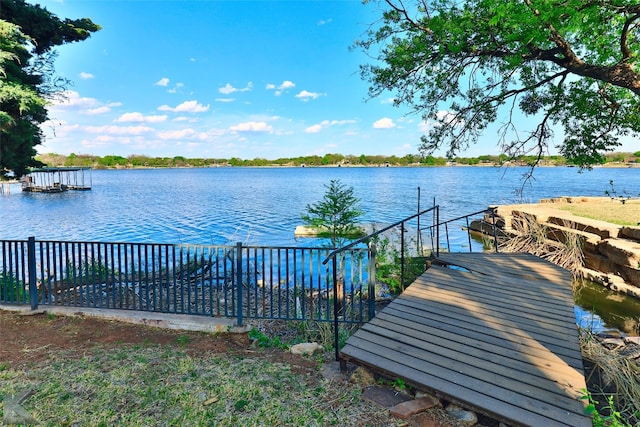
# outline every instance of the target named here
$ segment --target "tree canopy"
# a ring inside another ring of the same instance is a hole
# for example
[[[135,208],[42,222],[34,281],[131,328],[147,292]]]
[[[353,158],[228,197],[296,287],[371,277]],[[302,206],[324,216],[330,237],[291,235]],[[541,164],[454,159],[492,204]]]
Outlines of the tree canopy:
[[[55,75],[53,64],[56,56],[55,47],[63,44],[86,39],[101,28],[87,18],[75,20],[67,19],[62,20],[41,6],[28,4],[25,0],[1,0],[0,5],[0,179],[11,172],[17,177],[27,173],[28,168],[42,165],[34,157],[36,153],[35,147],[42,142],[42,134],[39,125],[48,119],[46,104],[48,99],[65,88],[69,81]]]
[[[514,156],[525,154],[542,156],[555,146],[569,162],[584,167],[603,162],[603,153],[619,147],[621,137],[637,137],[640,130],[640,69],[637,61],[640,50],[640,4],[635,0],[421,0],[410,2],[399,0],[384,0],[381,20],[356,44],[373,57],[372,63],[361,67],[362,75],[370,84],[370,96],[379,96],[390,90],[396,106],[407,105],[432,126],[422,138],[421,149],[427,153],[445,147],[450,158],[477,141],[492,123],[499,125],[498,142],[504,153]]]

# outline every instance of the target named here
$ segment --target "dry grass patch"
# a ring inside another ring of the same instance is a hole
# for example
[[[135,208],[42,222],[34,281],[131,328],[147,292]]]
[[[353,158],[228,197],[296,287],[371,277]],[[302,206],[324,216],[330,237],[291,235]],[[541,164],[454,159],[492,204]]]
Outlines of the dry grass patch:
[[[513,237],[508,239],[501,244],[499,248],[500,252],[511,253],[515,253],[526,252],[547,260],[572,272],[575,278],[583,264],[584,255],[579,235],[572,233],[563,233],[562,243],[548,238],[549,232],[548,227],[537,222],[533,217],[528,216],[519,221],[514,222],[513,229],[517,234]]]
[[[628,348],[624,346],[609,348],[602,344],[587,330],[581,330],[580,340],[583,359],[593,365],[587,378],[592,398],[601,405],[600,411],[603,407],[605,412],[617,411],[617,415],[609,415],[610,422],[617,418],[625,421],[615,425],[640,425],[640,383],[638,379],[640,375],[640,367],[637,361],[627,353]]]
[[[116,348],[97,348],[81,357],[70,352],[55,353],[50,360],[28,369],[0,368],[0,398],[30,391],[30,397],[23,402],[23,407],[45,426],[75,425],[108,426],[116,425],[137,426],[196,426],[205,425],[228,426],[327,426],[394,425],[385,410],[361,399],[361,390],[348,382],[323,379],[316,369],[294,369],[291,365],[242,354],[224,354],[192,356],[178,348],[169,346],[139,346],[123,345]]]
[[[558,209],[570,212],[574,215],[582,217],[604,221],[625,226],[636,226],[640,221],[640,199],[627,199],[624,203],[619,199],[596,199],[585,202],[562,204],[552,205]]]

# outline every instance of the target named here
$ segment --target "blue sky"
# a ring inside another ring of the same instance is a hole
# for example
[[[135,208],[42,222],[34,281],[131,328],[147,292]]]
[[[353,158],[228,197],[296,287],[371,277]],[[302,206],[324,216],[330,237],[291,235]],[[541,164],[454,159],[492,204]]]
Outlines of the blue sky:
[[[359,66],[371,60],[362,51],[349,49],[382,14],[375,2],[364,5],[359,1],[257,1],[47,0],[38,2],[61,18],[88,17],[104,28],[87,40],[58,48],[56,71],[73,82],[64,101],[50,105],[50,122],[43,125],[47,140],[37,150],[42,153],[71,154],[172,156],[252,159],[258,157],[270,159],[329,153],[402,155],[418,153],[419,139],[426,127],[421,118],[391,105],[391,95],[368,100],[368,84],[360,79]],[[487,135],[463,154],[469,156],[500,153],[493,135]]]
[[[404,155],[417,152],[423,124],[418,116],[407,116],[405,111],[390,106],[390,97],[368,100],[367,85],[359,76],[359,65],[369,61],[363,52],[349,48],[381,14],[377,5],[350,1],[156,1],[47,0],[39,3],[62,18],[89,17],[104,28],[87,40],[58,48],[56,71],[74,82],[67,92],[67,99],[50,107],[51,122],[43,126],[47,139],[38,152],[66,154],[177,156],[251,159],[258,157],[270,159],[327,153]],[[498,150],[491,146],[483,152]]]

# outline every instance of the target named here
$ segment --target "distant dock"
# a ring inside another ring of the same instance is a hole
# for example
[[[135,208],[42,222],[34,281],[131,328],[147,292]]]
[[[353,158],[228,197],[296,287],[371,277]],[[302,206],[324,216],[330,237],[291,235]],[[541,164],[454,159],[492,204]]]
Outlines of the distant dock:
[[[91,189],[92,184],[91,171],[91,167],[44,167],[46,168],[35,169],[31,170],[22,180],[22,191],[30,192],[51,193],[58,193],[70,190],[82,191]]]

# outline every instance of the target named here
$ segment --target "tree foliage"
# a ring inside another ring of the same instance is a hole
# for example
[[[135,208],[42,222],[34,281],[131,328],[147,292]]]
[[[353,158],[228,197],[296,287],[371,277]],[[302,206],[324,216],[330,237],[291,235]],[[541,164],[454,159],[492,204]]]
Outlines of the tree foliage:
[[[621,137],[637,137],[640,130],[640,69],[637,61],[640,50],[640,4],[634,0],[419,0],[409,3],[402,0],[385,0],[381,21],[372,27],[363,40],[356,43],[375,59],[372,64],[362,66],[362,75],[370,84],[370,95],[377,96],[387,91],[393,92],[395,106],[408,105],[433,127],[422,138],[421,149],[427,152],[446,147],[449,158],[476,142],[492,122],[499,122],[498,142],[505,153],[514,156],[522,154],[543,156],[554,143],[569,162],[585,167],[603,162],[602,153],[619,146]],[[563,129],[559,141],[555,140],[554,129]]]
[[[39,125],[48,119],[46,107],[47,100],[66,87],[69,82],[56,76],[53,65],[56,56],[55,47],[65,43],[83,40],[101,28],[87,18],[75,20],[67,19],[61,20],[45,8],[27,3],[23,0],[2,0],[0,4],[0,179],[12,171],[15,176],[20,176],[27,172],[29,167],[42,165],[33,157],[37,154],[35,147],[42,142],[42,134]]]
[[[359,199],[355,196],[353,187],[348,187],[339,180],[331,180],[329,185],[325,185],[327,190],[322,201],[312,204],[306,206],[307,213],[302,215],[302,220],[307,224],[327,230],[327,234],[331,239],[332,247],[342,246],[343,240],[350,236],[359,235],[361,230],[357,227],[357,220],[364,214],[358,207]]]

